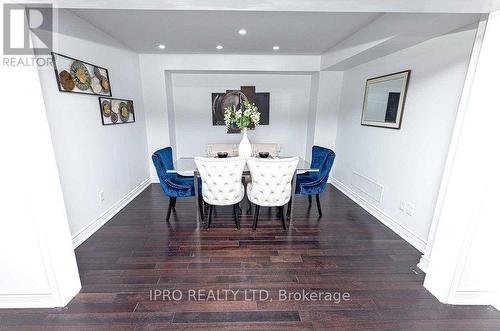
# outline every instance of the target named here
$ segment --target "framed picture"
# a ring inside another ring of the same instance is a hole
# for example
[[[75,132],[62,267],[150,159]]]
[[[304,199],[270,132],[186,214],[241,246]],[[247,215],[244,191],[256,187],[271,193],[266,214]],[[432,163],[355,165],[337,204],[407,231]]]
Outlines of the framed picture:
[[[108,71],[107,69],[99,66],[64,55],[55,52],[51,52],[53,64],[59,91],[64,92],[84,94],[104,96],[112,96],[111,88]]]
[[[269,125],[270,114],[269,116],[270,108],[270,92],[255,92],[255,86],[241,86],[239,90],[228,90],[224,93],[220,93],[218,92],[212,93],[212,126],[225,126],[224,115],[224,108],[235,105],[238,110],[243,102],[244,101],[248,101],[255,104],[257,106],[260,113],[260,125]],[[227,130],[227,133],[240,133],[240,129],[236,127],[232,127]]]
[[[132,100],[123,99],[107,97],[99,97],[100,112],[103,125],[110,125],[131,123],[135,122],[135,111],[134,106]]]
[[[365,88],[364,101],[361,121],[361,125],[372,126],[396,129],[400,129],[401,125],[410,76],[411,70],[405,71],[383,76],[372,78],[367,80]]]

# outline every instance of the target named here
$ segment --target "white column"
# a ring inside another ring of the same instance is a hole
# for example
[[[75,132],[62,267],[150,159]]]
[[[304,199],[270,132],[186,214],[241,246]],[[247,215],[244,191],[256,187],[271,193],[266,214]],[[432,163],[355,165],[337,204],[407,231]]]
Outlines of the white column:
[[[500,70],[500,12],[495,12],[489,16],[470,90],[461,128],[459,128],[456,143],[456,151],[451,160],[448,176],[448,182],[442,198],[440,215],[436,220],[435,233],[424,286],[442,302],[458,304],[494,304],[494,288],[498,280],[497,262],[500,252],[500,217],[496,207],[499,203],[500,173],[500,90],[499,86]]]
[[[306,150],[305,152],[306,160],[311,160],[312,154],[311,150],[314,143],[314,138],[316,127],[316,123],[317,119],[316,117],[318,102],[319,84],[320,76],[320,72],[316,72],[311,75],[310,92],[310,99],[307,120],[306,145]]]
[[[22,65],[12,61],[6,66],[5,62],[0,68],[1,109],[0,148],[1,153],[0,172],[0,308],[11,308],[56,307],[65,306],[80,290],[81,286],[65,208],[39,80],[37,67],[32,65]],[[21,58],[31,60],[33,55]]]
[[[169,113],[173,117],[173,110],[168,108],[171,100],[167,100],[167,81],[166,71],[162,68],[161,63],[154,62],[146,56],[140,55],[139,59],[144,109],[146,121],[146,128],[148,144],[148,155],[150,174],[153,182],[159,182],[155,168],[151,159],[152,154],[157,150],[171,145],[170,136],[176,134],[169,131]]]
[[[488,15],[483,15],[478,25],[472,52],[460,102],[456,117],[455,124],[450,145],[443,175],[441,182],[434,212],[431,226],[427,240],[425,251],[420,260],[418,267],[426,273],[432,250],[437,227],[441,213],[443,203],[446,196],[449,179],[453,168],[454,158],[461,137],[462,127],[465,115],[467,111],[470,94],[474,80],[478,60],[487,24]]]

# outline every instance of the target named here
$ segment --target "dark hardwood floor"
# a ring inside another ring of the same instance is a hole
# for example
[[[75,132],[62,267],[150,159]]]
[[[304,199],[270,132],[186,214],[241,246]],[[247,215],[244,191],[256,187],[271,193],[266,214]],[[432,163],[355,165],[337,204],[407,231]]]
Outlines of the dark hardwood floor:
[[[318,219],[315,204],[309,209],[306,197],[296,197],[295,220],[286,232],[275,214],[262,207],[257,231],[251,231],[252,215],[242,215],[240,231],[235,228],[231,207],[218,208],[210,230],[201,229],[195,220],[195,199],[179,199],[168,225],[164,221],[169,200],[162,194],[160,187],[154,183],[76,250],[83,289],[66,308],[56,309],[0,310],[0,330],[136,330],[149,329],[172,330],[466,330],[500,330],[500,314],[491,307],[479,306],[450,306],[441,304],[422,287],[424,276],[416,267],[420,253],[330,185],[321,197],[323,217]],[[280,300],[280,290],[287,295],[303,292],[349,295],[349,300],[311,301]],[[182,299],[178,301],[159,298],[151,300],[157,290],[164,294],[182,293]],[[223,300],[194,300],[208,297],[210,289]],[[251,290],[261,290],[262,300],[252,300]],[[235,301],[231,293],[226,299],[223,293],[229,290],[238,291]]]

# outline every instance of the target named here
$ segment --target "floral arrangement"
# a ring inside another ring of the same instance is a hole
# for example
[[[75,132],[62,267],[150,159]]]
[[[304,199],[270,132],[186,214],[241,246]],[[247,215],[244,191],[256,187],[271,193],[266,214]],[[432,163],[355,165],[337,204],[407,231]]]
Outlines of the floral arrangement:
[[[248,101],[243,101],[243,109],[236,110],[235,105],[224,108],[224,118],[227,129],[235,125],[240,129],[249,128],[252,124],[255,126],[259,125],[260,118],[260,114],[258,108],[255,104]]]

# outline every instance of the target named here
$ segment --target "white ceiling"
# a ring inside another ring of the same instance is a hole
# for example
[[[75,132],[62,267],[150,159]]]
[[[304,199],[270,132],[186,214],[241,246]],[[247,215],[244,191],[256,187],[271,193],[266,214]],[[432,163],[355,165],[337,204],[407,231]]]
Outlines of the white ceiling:
[[[286,11],[309,12],[352,12],[405,13],[488,13],[500,9],[500,0],[278,0],[181,0],[101,0],[97,1],[81,0],[24,0],[23,3],[48,3],[56,8],[117,9],[179,10],[213,10],[232,11],[236,10],[253,11]]]
[[[439,14],[392,13],[382,15],[372,22],[336,45],[321,56],[321,70],[345,70],[366,62],[373,60],[437,37],[460,30],[475,30],[481,17],[477,14]]]
[[[205,53],[242,54],[299,54],[320,55],[381,15],[374,13],[342,13],[296,12],[216,11],[177,11],[155,10],[71,9],[72,12],[113,37],[128,47],[140,53]],[[246,36],[240,36],[237,31],[242,28],[247,29]],[[166,48],[162,51],[157,48],[158,43],[166,44]],[[281,49],[277,52],[272,50],[273,45],[279,45]],[[214,48],[219,44],[225,47],[220,52]]]

